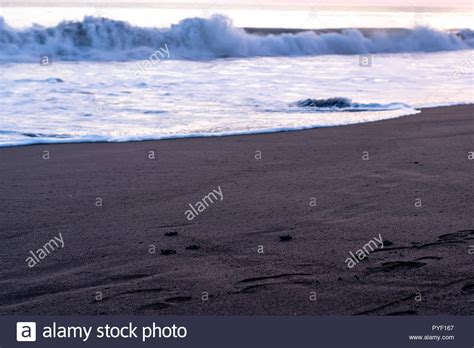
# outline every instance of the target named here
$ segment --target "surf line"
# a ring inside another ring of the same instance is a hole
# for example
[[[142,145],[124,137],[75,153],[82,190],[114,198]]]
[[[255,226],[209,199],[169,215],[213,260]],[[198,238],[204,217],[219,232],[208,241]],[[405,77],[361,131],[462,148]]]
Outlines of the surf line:
[[[191,209],[186,210],[184,214],[185,214],[187,220],[191,221],[195,218],[201,213],[205,211],[210,205],[218,201],[218,195],[221,202],[224,197],[222,189],[221,190],[220,184],[217,189],[213,189],[210,193],[206,195],[199,201],[194,204],[194,205],[190,203],[188,204]]]

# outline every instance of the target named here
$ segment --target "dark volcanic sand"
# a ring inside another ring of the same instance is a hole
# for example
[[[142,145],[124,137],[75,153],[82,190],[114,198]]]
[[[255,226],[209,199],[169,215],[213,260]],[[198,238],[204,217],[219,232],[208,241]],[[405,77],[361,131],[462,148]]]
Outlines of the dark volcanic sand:
[[[0,225],[0,314],[286,314],[372,314],[473,314],[474,273],[468,245],[474,245],[474,160],[468,160],[468,151],[474,151],[474,109],[472,105],[423,110],[420,115],[366,124],[273,134],[112,144],[43,145],[0,149],[1,182]],[[387,245],[351,269],[346,268],[345,258],[380,233]],[[66,246],[53,252],[32,269],[25,262],[30,250],[35,250],[61,232]],[[189,203],[195,203],[220,185],[224,197],[190,222],[184,216]],[[147,160],[149,150],[156,150],[156,160]],[[51,159],[42,160],[43,150],[49,150]],[[96,197],[103,198],[103,207],[96,207]],[[369,161],[362,161],[363,151],[369,151]],[[255,160],[255,151],[262,151],[262,160]],[[309,205],[311,197],[316,197],[316,208]],[[421,198],[422,208],[415,207],[416,198]],[[156,253],[149,253],[151,243],[156,246]],[[99,291],[104,295],[101,301],[95,301]],[[265,253],[256,253],[261,244]],[[309,300],[314,290],[317,300]]]

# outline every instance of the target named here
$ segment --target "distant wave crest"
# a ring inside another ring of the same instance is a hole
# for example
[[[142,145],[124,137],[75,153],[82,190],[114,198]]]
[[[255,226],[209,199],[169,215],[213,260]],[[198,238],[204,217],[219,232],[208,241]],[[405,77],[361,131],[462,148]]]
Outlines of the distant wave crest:
[[[231,20],[223,16],[215,15],[208,19],[198,18],[185,19],[167,29],[159,29],[136,27],[126,22],[94,17],[85,17],[83,21],[65,21],[54,27],[47,28],[36,25],[28,29],[20,30],[12,28],[0,16],[0,62],[37,62],[40,54],[51,54],[55,60],[66,60],[123,61],[145,59],[166,44],[169,49],[171,59],[208,59],[232,57],[293,56],[341,54],[428,52],[470,49],[474,48],[474,36],[472,30],[465,29],[456,33],[439,31],[423,27],[413,29],[361,31],[356,29],[346,29],[339,32],[319,33],[308,31],[295,34],[263,35],[249,34],[244,30],[233,26]]]

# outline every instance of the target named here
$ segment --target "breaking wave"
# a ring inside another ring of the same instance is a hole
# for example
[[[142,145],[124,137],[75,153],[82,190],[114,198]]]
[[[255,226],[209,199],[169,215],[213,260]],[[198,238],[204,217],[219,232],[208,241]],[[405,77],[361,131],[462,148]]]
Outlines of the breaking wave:
[[[352,100],[347,98],[341,97],[333,97],[335,98],[321,99],[309,99],[301,100],[291,105],[294,106],[317,111],[348,111],[352,112],[373,111],[382,111],[397,110],[401,109],[410,108],[410,106],[402,103],[391,103],[387,104],[371,103],[367,103],[367,104],[352,102]]]
[[[198,18],[185,19],[167,29],[158,29],[137,27],[123,21],[118,21],[105,18],[85,17],[83,21],[65,21],[54,27],[47,28],[36,25],[28,29],[22,30],[10,28],[0,16],[0,62],[38,62],[40,54],[51,54],[54,60],[126,61],[130,60],[145,59],[165,46],[169,51],[169,59],[209,59],[233,57],[284,56],[294,56],[339,54],[429,52],[474,49],[474,36],[472,31],[467,29],[456,32],[445,32],[423,27],[413,29],[360,31],[356,29],[346,29],[338,32],[320,33],[309,31],[294,34],[262,35],[251,34],[242,29],[233,27],[231,20],[223,16],[215,15],[208,19]],[[165,56],[161,50],[161,57]]]

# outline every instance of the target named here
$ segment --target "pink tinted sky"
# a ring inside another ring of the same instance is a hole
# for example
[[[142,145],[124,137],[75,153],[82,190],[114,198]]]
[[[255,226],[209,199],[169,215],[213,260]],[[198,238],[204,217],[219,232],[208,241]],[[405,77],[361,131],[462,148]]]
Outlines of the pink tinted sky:
[[[25,27],[35,23],[48,26],[54,25],[63,20],[81,20],[86,15],[98,16],[128,21],[134,25],[156,27],[167,27],[185,18],[194,17],[208,17],[213,14],[222,14],[231,18],[236,26],[243,27],[310,28],[359,28],[363,27],[390,28],[410,28],[416,26],[427,26],[444,29],[473,28],[473,8],[474,0],[321,0],[92,0],[11,0],[2,6],[2,0],[0,0],[0,13],[10,25],[17,27]]]
[[[449,0],[413,0],[409,1],[405,0],[335,0],[328,1],[316,0],[313,1],[309,0],[295,0],[291,1],[285,0],[259,0],[255,1],[239,0],[219,0],[219,2],[233,4],[246,3],[255,4],[255,2],[264,3],[270,5],[274,4],[289,5],[289,6],[297,4],[306,5],[312,4],[316,6],[318,5],[337,6],[368,6],[372,7],[401,6],[424,6],[428,7],[432,6],[445,7],[472,7],[473,2],[470,0],[459,0],[455,1]],[[194,2],[200,2],[199,0]],[[206,2],[206,1],[200,0]]]
[[[186,0],[138,0],[137,2],[141,1],[148,2],[174,4],[210,4],[236,6],[248,5],[253,6],[257,5],[262,6],[283,6],[287,7],[302,6],[343,7],[430,7],[468,8],[473,8],[473,0],[390,0],[290,0],[203,0],[196,0],[192,1]],[[118,0],[121,1],[128,1],[126,0]],[[109,1],[113,3],[115,1]]]
[[[4,1],[0,0],[0,4],[5,3],[9,6],[15,6],[15,3],[23,5],[34,4],[48,5],[75,4],[88,5],[86,4],[105,5],[112,6],[127,3],[162,5],[169,7],[175,6],[182,7],[209,5],[232,7],[252,6],[273,7],[300,7],[304,6],[325,7],[374,7],[378,8],[395,7],[422,7],[426,8],[433,7],[458,8],[473,8],[474,0],[95,0],[93,1],[87,0],[16,0]]]

